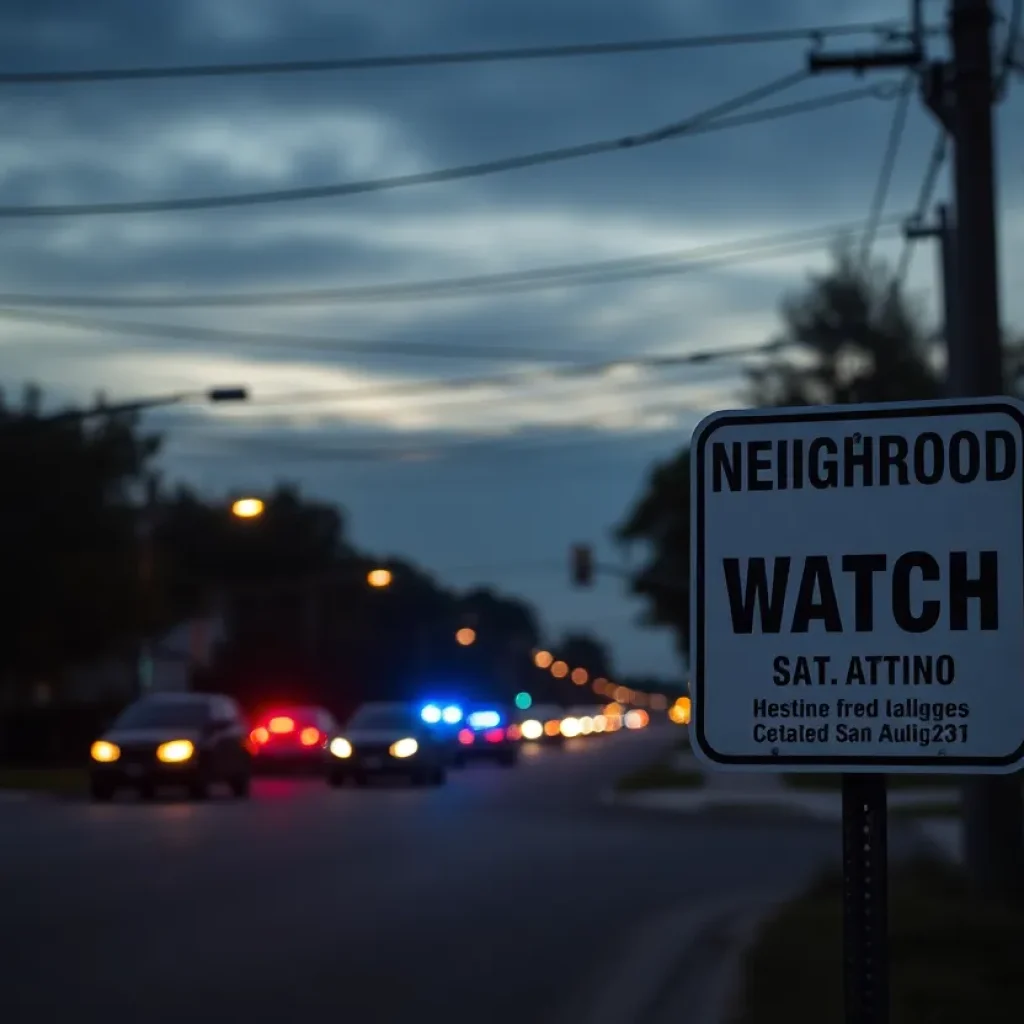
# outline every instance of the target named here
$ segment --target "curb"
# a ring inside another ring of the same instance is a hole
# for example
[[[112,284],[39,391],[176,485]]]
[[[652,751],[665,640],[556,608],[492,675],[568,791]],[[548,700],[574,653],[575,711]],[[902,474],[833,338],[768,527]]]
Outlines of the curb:
[[[760,923],[766,914],[787,897],[760,889],[741,897],[697,904],[676,905],[634,929],[590,983],[545,1020],[547,1024],[657,1024],[668,1010],[667,1020],[678,1020],[678,1000],[672,997],[680,990],[685,990],[686,1018],[701,1024],[720,1024],[745,945],[738,944],[747,934],[738,930],[737,921]],[[703,960],[711,950],[721,954],[710,971],[687,971],[687,963],[695,958]]]
[[[787,800],[762,800],[739,794],[732,796],[705,791],[692,791],[693,798],[680,805],[677,799],[677,791],[651,789],[626,793],[610,790],[602,794],[601,802],[608,806],[672,813],[682,816],[693,816],[717,812],[737,812],[794,818],[821,822],[836,823],[841,820],[841,814],[817,811]]]
[[[692,1021],[696,1024],[731,1024],[738,1019],[743,1006],[746,959],[769,917],[780,907],[798,895],[800,888],[794,888],[786,894],[763,900],[755,911],[734,914],[719,922],[700,937],[699,947],[671,986],[666,987],[657,1005],[657,1011],[645,1024],[676,1024],[681,1020]]]

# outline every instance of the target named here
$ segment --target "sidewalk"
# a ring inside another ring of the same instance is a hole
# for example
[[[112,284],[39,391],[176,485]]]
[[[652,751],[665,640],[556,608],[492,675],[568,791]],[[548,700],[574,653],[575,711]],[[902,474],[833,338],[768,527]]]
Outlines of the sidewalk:
[[[698,788],[656,789],[611,794],[607,800],[616,805],[694,815],[717,810],[758,811],[839,823],[842,817],[842,805],[840,792],[799,790],[788,787],[781,776],[771,773],[745,773],[709,771],[692,753],[684,751],[676,756],[675,767],[683,771],[700,771],[704,777],[704,785]],[[943,858],[956,862],[962,860],[962,828],[959,818],[924,816],[909,820]],[[891,811],[904,807],[939,806],[947,805],[958,796],[956,790],[938,788],[923,790],[891,790],[888,795],[888,805]]]

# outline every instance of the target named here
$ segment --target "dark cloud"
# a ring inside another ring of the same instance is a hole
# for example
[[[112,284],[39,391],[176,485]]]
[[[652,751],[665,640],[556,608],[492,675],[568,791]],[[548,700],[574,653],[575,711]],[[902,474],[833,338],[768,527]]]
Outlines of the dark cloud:
[[[271,290],[407,280],[624,256],[857,219],[867,212],[893,105],[872,99],[853,106],[584,160],[468,181],[313,203],[153,217],[4,221],[0,233],[0,291],[103,293]],[[793,43],[624,57],[276,77],[0,89],[0,204],[117,201],[296,187],[426,170],[642,131],[682,118],[803,66],[806,46]],[[577,539],[605,540],[645,478],[648,464],[683,442],[703,402],[736,400],[737,372],[721,365],[611,384],[599,381],[395,402],[370,412],[298,405],[209,418],[177,414],[153,418],[171,430],[167,468],[215,490],[261,487],[283,474],[350,508],[357,539],[381,550],[406,551],[463,585],[491,578],[536,600],[556,625],[608,619],[625,667],[674,667],[669,647],[625,626],[632,609],[616,590],[573,596],[560,575],[565,546]],[[380,343],[543,347],[580,359],[766,340],[775,328],[777,302],[812,258],[797,255],[776,263],[739,265],[650,280],[426,302],[313,307],[96,314],[155,322],[279,333],[281,344],[186,340],[0,321],[8,380],[41,378],[56,400],[80,398],[102,384],[113,398],[220,382],[211,375],[243,378],[259,392],[337,387],[349,378],[370,389],[401,379],[483,374],[502,369],[486,360],[431,360],[302,345],[304,335]],[[682,4],[669,0],[511,0],[483,3],[466,0],[93,0],[15,0],[0,13],[0,65],[7,70],[255,61],[535,45],[754,30],[905,16],[905,4],[845,0],[752,0]],[[914,198],[935,129],[915,101],[888,208],[905,210]],[[1004,141],[1002,188],[1010,202],[1022,199],[1020,142]],[[864,84],[843,75],[819,77],[777,97],[780,103]],[[434,462],[397,461],[404,447],[444,449]],[[1024,245],[1020,219],[1003,233],[1006,246]],[[643,435],[626,429],[633,412],[652,419]],[[501,430],[516,436],[460,448],[480,435]],[[1008,127],[1020,118],[1013,96],[1000,115]],[[914,283],[930,282],[931,265],[919,258]]]

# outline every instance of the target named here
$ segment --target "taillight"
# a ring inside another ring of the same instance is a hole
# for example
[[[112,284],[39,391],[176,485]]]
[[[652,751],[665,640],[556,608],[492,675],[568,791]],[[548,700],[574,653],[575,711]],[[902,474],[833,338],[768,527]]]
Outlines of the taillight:
[[[318,729],[314,727],[307,727],[302,730],[299,737],[300,743],[304,746],[309,747],[316,746],[320,741],[321,735]]]
[[[475,738],[473,732],[468,729],[461,729],[458,734],[458,740],[461,745],[473,745]]]
[[[250,739],[253,744],[257,746],[265,744],[269,741],[269,733],[267,729],[263,727],[256,727],[250,734]]]
[[[269,732],[277,735],[292,733],[295,729],[295,723],[293,719],[287,716],[277,716],[270,719],[268,723]]]
[[[501,743],[505,738],[505,731],[501,727],[492,729],[486,731],[484,735],[487,742],[494,743]]]

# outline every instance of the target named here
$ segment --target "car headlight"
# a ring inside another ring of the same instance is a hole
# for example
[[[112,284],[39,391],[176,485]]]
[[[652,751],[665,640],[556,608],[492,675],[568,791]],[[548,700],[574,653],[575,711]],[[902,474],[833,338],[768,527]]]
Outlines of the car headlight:
[[[180,763],[188,760],[193,756],[195,748],[191,741],[182,739],[183,740],[173,740],[160,745],[157,750],[157,759],[165,763]]]
[[[353,749],[351,743],[344,738],[338,737],[331,741],[329,748],[331,754],[336,757],[342,759],[352,757]]]
[[[410,737],[401,739],[392,744],[389,751],[392,756],[398,758],[405,758],[415,755],[419,748],[419,744],[415,739]]]
[[[541,722],[537,720],[530,719],[523,722],[521,726],[521,732],[524,739],[531,740],[535,740],[540,738],[544,733],[544,728]]]
[[[117,745],[107,741],[101,740],[93,743],[90,752],[91,758],[95,761],[102,763],[111,763],[117,761],[120,756],[120,749]]]

